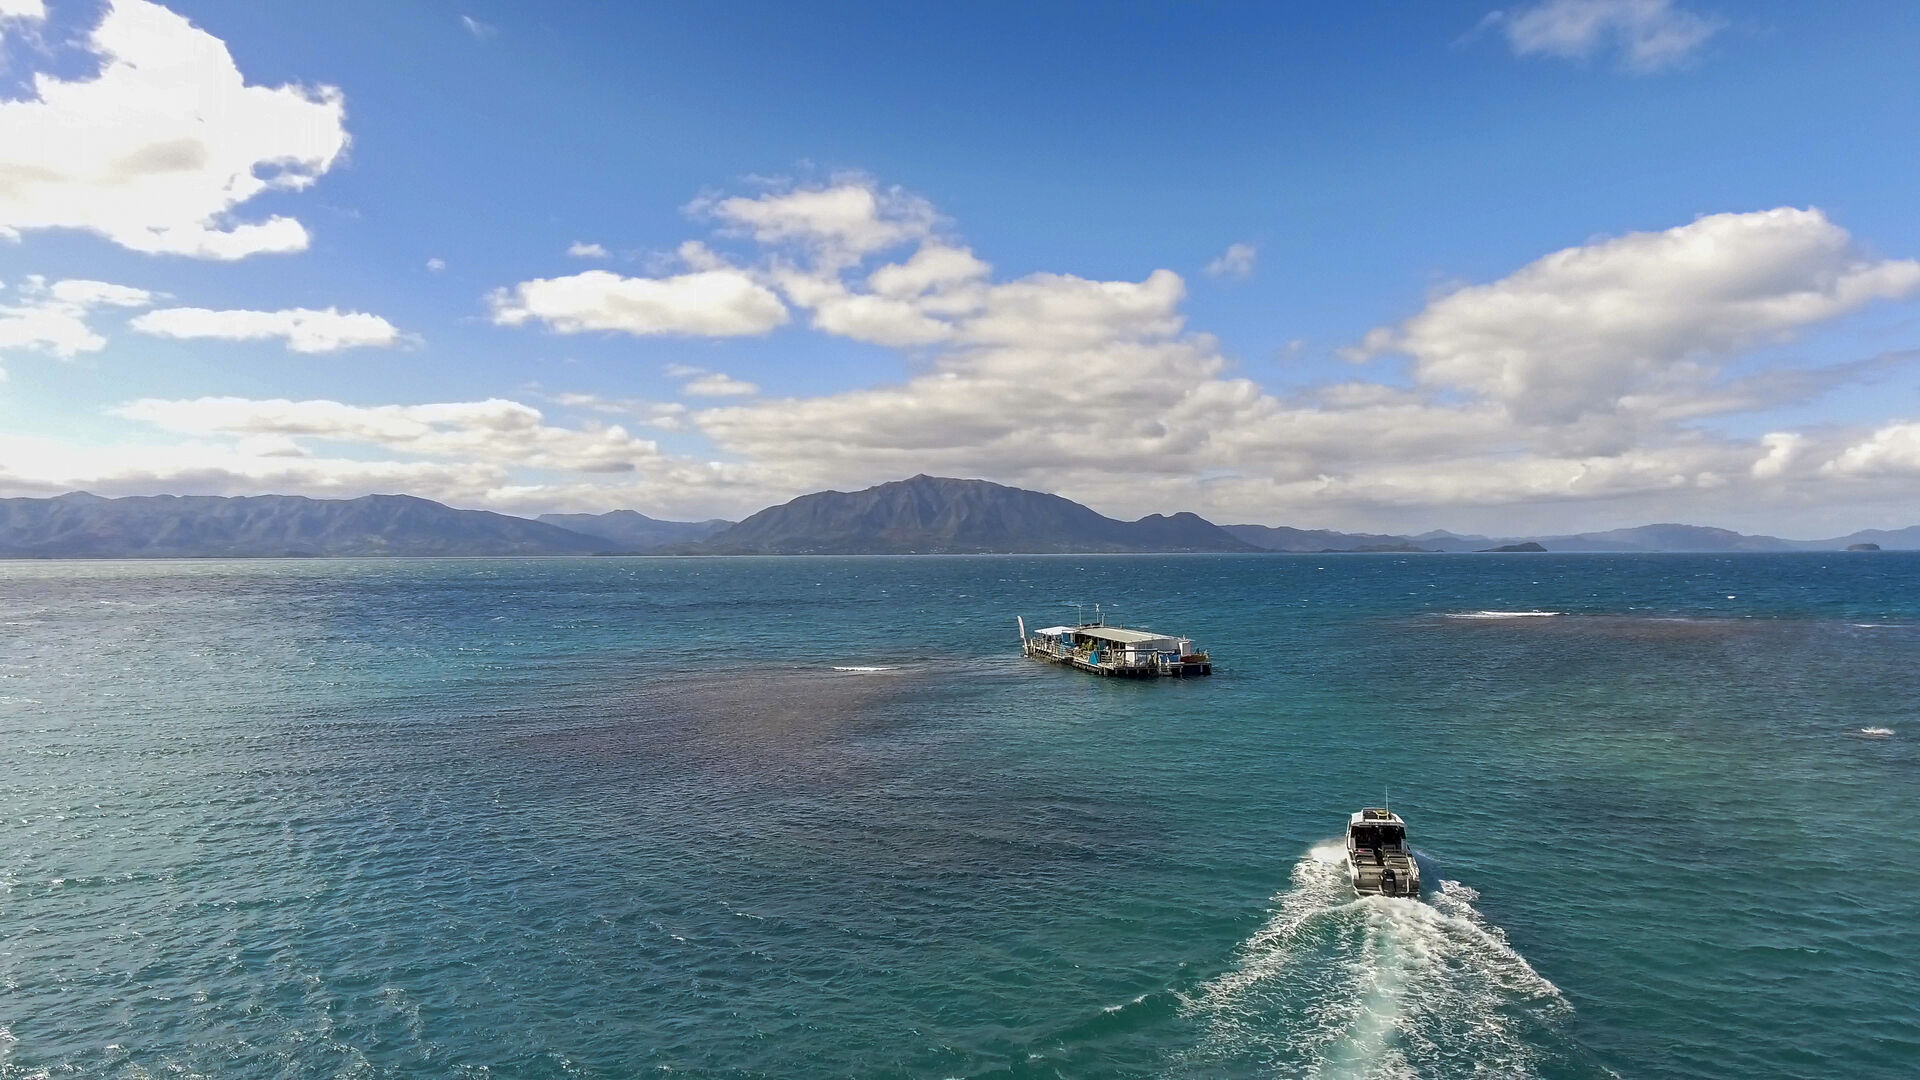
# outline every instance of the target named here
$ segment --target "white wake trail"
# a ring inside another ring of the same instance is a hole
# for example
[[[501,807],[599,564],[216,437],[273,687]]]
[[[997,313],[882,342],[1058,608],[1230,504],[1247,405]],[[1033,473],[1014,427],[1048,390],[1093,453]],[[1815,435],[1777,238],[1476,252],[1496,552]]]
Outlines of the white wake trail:
[[[1570,1010],[1556,988],[1534,970],[1472,905],[1478,894],[1458,882],[1442,881],[1426,902],[1403,898],[1355,897],[1348,882],[1340,842],[1317,845],[1294,867],[1290,887],[1276,896],[1267,922],[1239,948],[1234,967],[1199,988],[1186,1007],[1206,1028],[1197,1056],[1205,1062],[1255,1063],[1278,1074],[1330,1080],[1470,1075],[1532,1077],[1564,1042],[1558,1032]]]

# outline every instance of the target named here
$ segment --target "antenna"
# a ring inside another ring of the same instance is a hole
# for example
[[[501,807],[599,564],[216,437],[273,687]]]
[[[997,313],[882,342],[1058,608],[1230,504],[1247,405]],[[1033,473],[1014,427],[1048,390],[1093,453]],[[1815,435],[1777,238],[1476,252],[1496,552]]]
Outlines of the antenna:
[[[1104,617],[1099,603],[1096,603],[1096,623],[1100,625],[1104,625]]]
[[[1391,816],[1390,789],[1383,785],[1383,797],[1385,804],[1385,809],[1388,815]]]

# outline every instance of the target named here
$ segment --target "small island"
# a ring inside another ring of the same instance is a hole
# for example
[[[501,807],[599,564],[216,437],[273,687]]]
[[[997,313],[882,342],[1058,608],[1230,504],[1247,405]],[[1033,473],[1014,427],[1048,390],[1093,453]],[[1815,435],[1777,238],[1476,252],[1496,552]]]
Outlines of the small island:
[[[1528,541],[1519,543],[1504,545],[1482,550],[1483,553],[1510,553],[1533,552],[1546,552],[1546,548],[1537,542]]]

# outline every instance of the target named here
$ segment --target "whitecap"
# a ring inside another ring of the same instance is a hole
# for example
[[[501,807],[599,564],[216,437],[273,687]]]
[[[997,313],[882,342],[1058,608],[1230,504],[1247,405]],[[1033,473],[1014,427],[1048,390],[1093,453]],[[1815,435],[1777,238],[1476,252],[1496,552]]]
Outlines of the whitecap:
[[[1472,612],[1447,613],[1445,617],[1460,619],[1504,619],[1561,616],[1564,612],[1545,610],[1481,610]]]
[[[1871,738],[1890,738],[1895,734],[1894,729],[1878,726],[1869,726],[1858,729],[1856,733],[1862,737]]]
[[[832,670],[845,673],[872,674],[889,672],[899,670],[895,667],[882,665],[874,666],[850,666],[834,666]]]

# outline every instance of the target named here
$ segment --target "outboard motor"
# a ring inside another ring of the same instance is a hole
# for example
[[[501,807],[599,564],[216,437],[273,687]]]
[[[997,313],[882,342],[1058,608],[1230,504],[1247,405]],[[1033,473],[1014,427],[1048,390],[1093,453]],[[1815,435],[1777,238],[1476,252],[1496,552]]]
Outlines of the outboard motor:
[[[1398,885],[1397,872],[1392,869],[1387,869],[1382,872],[1380,879],[1380,887],[1382,895],[1393,896],[1401,895]]]

